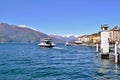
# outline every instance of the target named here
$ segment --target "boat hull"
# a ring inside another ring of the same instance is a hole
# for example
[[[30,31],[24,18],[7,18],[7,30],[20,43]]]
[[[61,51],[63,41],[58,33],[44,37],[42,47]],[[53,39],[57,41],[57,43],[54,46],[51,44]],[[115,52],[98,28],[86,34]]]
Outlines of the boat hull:
[[[40,47],[47,48],[52,48],[56,46],[49,46],[43,45],[39,45]]]

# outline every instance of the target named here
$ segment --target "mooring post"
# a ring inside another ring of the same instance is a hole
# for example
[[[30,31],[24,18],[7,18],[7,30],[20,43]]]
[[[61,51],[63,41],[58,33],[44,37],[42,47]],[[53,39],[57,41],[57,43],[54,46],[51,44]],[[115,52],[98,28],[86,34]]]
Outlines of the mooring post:
[[[96,52],[98,52],[98,44],[96,44]]]
[[[114,47],[115,51],[114,49],[115,56],[114,54],[115,58],[115,64],[119,63],[118,62],[118,58],[117,49],[118,42],[115,42],[115,49]]]
[[[96,56],[98,59],[98,50],[99,52],[98,48],[98,44],[96,44]]]

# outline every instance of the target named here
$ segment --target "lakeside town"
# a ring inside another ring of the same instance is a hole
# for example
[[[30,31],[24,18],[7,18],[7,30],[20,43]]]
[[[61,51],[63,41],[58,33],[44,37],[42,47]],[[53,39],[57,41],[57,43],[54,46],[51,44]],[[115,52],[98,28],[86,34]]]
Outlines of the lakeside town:
[[[100,32],[101,34],[101,27],[100,27],[99,32],[98,32],[91,34],[78,36],[75,40],[73,35],[72,37],[71,35],[71,38],[72,40],[69,39],[70,37],[67,38],[59,36],[54,36],[45,34],[39,31],[34,30],[28,27],[21,27],[13,25],[10,25],[6,23],[1,23],[0,26],[0,43],[39,43],[40,39],[41,39],[49,37],[53,39],[55,43],[58,42],[58,43],[61,42],[69,42],[71,46],[72,45],[78,45],[80,44],[93,45],[97,43],[100,44],[101,42],[101,37]],[[109,29],[109,42],[110,44],[114,44],[116,40],[117,41],[120,42],[120,27],[116,25],[117,26],[113,26],[113,28]],[[104,24],[100,26],[108,26],[109,28],[109,25],[108,24]],[[68,39],[70,40],[67,40]]]
[[[45,61],[50,59],[51,60],[55,61],[59,61],[60,58],[64,60],[64,62],[69,61],[70,61],[70,64],[72,64],[72,61],[75,61],[76,63],[72,65],[78,65],[78,63],[76,60],[76,56],[78,56],[77,59],[79,61],[85,61],[81,63],[80,66],[84,64],[83,63],[87,66],[88,66],[88,63],[86,61],[87,58],[87,61],[92,61],[89,59],[93,59],[95,55],[96,58],[100,57],[98,56],[99,54],[102,60],[107,59],[108,61],[110,60],[110,56],[113,56],[114,61],[115,64],[119,64],[120,60],[120,54],[117,49],[117,46],[116,41],[119,42],[120,42],[120,28],[117,26],[112,27],[114,28],[109,29],[109,25],[108,24],[104,24],[99,28],[99,32],[87,35],[85,35],[79,36],[77,41],[69,42],[71,43],[67,45],[72,47],[67,47],[64,45],[55,44],[50,41],[51,39],[42,40],[46,42],[45,43],[41,43],[36,46],[36,44],[21,44],[23,45],[17,44],[12,45],[10,44],[4,44],[7,46],[1,45],[1,51],[4,46],[4,48],[2,52],[6,51],[6,54],[11,53],[12,53],[18,54],[18,50],[20,55],[22,54],[23,55],[27,54],[27,57],[30,54],[31,59],[33,59],[31,55],[35,55],[38,54],[37,56],[40,54],[41,55],[39,58],[40,60],[44,60]],[[13,25],[5,24],[7,23],[3,23],[1,24],[0,25],[0,39],[1,37],[0,42],[3,43],[37,43],[41,40],[40,39],[51,37],[43,33],[32,29],[28,27],[22,27]],[[110,44],[111,44],[115,45],[112,54],[110,51]],[[74,47],[74,44],[75,45],[86,45],[84,46]],[[98,45],[97,47],[96,44],[100,44],[101,45],[98,51]],[[52,56],[57,55],[56,58],[56,60],[52,59],[55,58]],[[50,38],[55,39],[56,39],[57,43],[59,39],[57,39],[53,37]],[[94,46],[94,47],[85,47],[87,46]],[[6,46],[10,47],[10,50],[9,48],[6,48]],[[13,52],[12,52],[11,48],[14,49]],[[38,46],[43,47],[43,48],[39,48]],[[47,65],[50,66],[48,61]],[[67,66],[68,67],[70,67],[69,63]],[[95,52],[95,45],[96,47],[96,51]],[[44,55],[47,54],[45,57],[42,55]],[[91,69],[91,73],[92,71],[94,69]],[[37,61],[36,62],[38,61],[38,57],[37,57]],[[43,64],[47,64],[45,63],[43,62]],[[24,62],[23,65],[21,66],[24,66]],[[78,68],[79,69],[75,71],[77,71],[80,69]],[[49,49],[46,49],[47,47]],[[23,59],[23,58],[24,57],[20,58]],[[15,56],[14,54],[12,55]],[[13,58],[12,56],[11,59]],[[6,59],[8,58],[3,58]],[[93,63],[94,65],[94,60]],[[30,65],[32,64],[27,64]],[[71,46],[72,44],[73,46]],[[45,49],[43,49],[44,47]],[[7,49],[7,51],[5,50]],[[85,56],[86,54],[86,58]],[[7,57],[6,55],[5,57]],[[74,55],[74,59],[73,58]],[[42,56],[43,58],[41,58]],[[64,65],[63,63],[62,65]],[[51,71],[53,71],[52,69]],[[50,49],[51,48],[53,49]],[[51,55],[52,54],[54,55]],[[71,55],[73,56],[70,56]],[[50,56],[52,57],[49,57]],[[25,61],[26,63],[26,60]],[[106,62],[105,63],[106,65]],[[66,66],[65,67],[66,69]]]
[[[89,35],[83,35],[78,37],[78,40],[79,42],[84,44],[84,43],[88,45],[96,44],[96,43],[100,44],[101,40],[101,36],[100,33],[102,32],[96,32],[98,33],[94,33]],[[117,26],[115,26],[111,29],[109,29],[109,43],[113,44],[117,41],[120,42],[120,27],[116,25]],[[102,25],[100,26],[108,26],[109,28],[109,25],[107,24]]]

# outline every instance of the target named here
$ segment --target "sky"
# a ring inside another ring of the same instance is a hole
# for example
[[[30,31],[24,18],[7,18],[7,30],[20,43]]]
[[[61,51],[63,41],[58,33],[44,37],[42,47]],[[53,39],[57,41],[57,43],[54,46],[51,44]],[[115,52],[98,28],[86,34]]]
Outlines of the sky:
[[[61,35],[72,34],[77,35],[86,34],[90,34],[98,32],[101,30],[101,24],[107,24],[112,28],[116,25],[120,26],[120,0],[0,0],[0,23],[2,23],[2,22],[14,25],[26,25],[36,29],[44,33],[49,34],[57,34]]]

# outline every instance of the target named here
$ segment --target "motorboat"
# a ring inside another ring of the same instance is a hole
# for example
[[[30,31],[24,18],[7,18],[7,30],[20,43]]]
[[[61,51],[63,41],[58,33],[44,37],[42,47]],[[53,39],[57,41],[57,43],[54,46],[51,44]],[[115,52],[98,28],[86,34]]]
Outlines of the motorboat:
[[[37,45],[41,46],[39,47],[44,47],[51,48],[56,46],[56,44],[51,40],[53,39],[47,38],[41,40],[43,41]]]
[[[65,45],[68,46],[78,46],[82,44],[80,41],[73,41],[71,42],[66,42]]]

